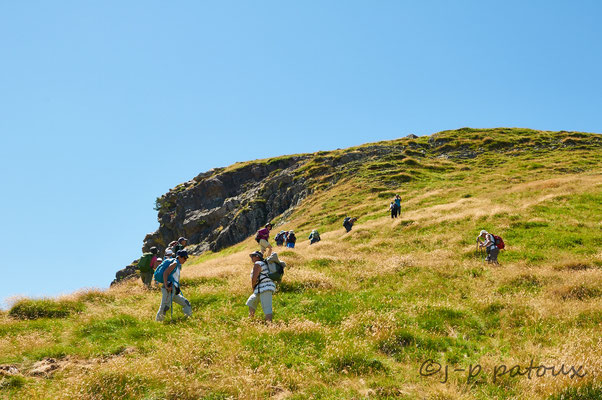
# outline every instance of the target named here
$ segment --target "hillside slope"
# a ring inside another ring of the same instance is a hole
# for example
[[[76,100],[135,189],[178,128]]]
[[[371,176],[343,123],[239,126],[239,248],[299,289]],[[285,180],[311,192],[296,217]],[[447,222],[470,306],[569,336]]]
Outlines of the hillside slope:
[[[264,210],[255,219],[270,218],[277,224],[275,230],[294,229],[299,239],[296,249],[277,249],[289,267],[274,299],[275,324],[247,320],[245,302],[249,294],[250,252],[257,246],[251,237],[217,252],[208,251],[187,261],[182,274],[183,293],[192,303],[194,315],[187,320],[176,305],[173,322],[154,323],[161,293],[143,290],[140,280],[126,281],[107,291],[89,291],[58,299],[20,301],[0,317],[0,394],[1,398],[150,399],[294,398],[577,399],[602,399],[602,206],[602,136],[594,134],[506,129],[479,130],[466,128],[418,138],[407,138],[348,149],[293,157],[267,175],[290,174],[292,187],[299,181],[298,199],[285,208],[273,207],[269,197],[262,202],[243,196],[242,208]],[[482,228],[503,236],[508,248],[500,254],[500,266],[486,265],[475,252],[475,237]],[[530,366],[576,367],[568,376],[553,376],[550,369],[542,376],[501,372],[518,364],[522,373]],[[275,162],[261,159],[212,172],[171,192],[183,193],[209,177]],[[387,207],[395,192],[402,196],[402,218],[391,220]],[[440,364],[443,370],[430,376],[420,376],[421,367],[430,359]],[[340,226],[345,214],[360,217],[350,234]],[[321,230],[322,242],[310,246],[306,237],[315,227]],[[188,207],[176,202],[174,209],[189,213]],[[177,223],[168,227],[176,237],[180,232]],[[469,367],[475,376],[479,364],[481,373],[468,380]]]

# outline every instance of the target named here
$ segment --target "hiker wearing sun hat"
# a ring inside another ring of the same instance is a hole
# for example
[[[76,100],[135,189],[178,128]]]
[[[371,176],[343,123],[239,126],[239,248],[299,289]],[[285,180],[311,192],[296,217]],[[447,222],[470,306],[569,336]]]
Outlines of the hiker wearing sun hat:
[[[481,230],[477,239],[477,243],[480,248],[486,248],[487,257],[484,259],[489,263],[499,264],[497,258],[499,253],[500,247],[503,248],[503,241],[502,241],[499,249],[498,245],[497,247],[496,236],[490,233],[485,230]]]
[[[253,292],[245,304],[249,307],[249,317],[253,319],[257,307],[260,302],[265,316],[266,321],[271,322],[273,317],[272,302],[272,298],[273,294],[276,289],[275,283],[269,278],[269,272],[267,264],[264,260],[262,252],[258,251],[249,254],[254,267],[251,272],[251,285],[253,289]]]
[[[162,298],[160,306],[156,316],[156,321],[163,321],[166,313],[171,308],[173,302],[182,306],[184,314],[189,317],[192,313],[191,303],[181,294],[179,281],[182,265],[188,260],[188,254],[186,250],[181,250],[176,253],[176,259],[165,259],[157,268],[154,275],[156,281],[163,284],[162,289]]]

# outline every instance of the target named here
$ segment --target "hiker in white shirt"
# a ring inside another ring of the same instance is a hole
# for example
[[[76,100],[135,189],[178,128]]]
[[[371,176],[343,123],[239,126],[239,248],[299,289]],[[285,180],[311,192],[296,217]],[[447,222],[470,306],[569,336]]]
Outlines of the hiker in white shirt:
[[[260,301],[265,317],[266,321],[271,322],[273,317],[272,302],[272,295],[276,289],[276,285],[268,276],[269,272],[267,264],[264,262],[262,253],[258,251],[250,254],[251,259],[253,263],[253,268],[251,272],[251,285],[253,289],[253,293],[248,299],[246,304],[249,308],[249,317],[253,319],[257,307]]]

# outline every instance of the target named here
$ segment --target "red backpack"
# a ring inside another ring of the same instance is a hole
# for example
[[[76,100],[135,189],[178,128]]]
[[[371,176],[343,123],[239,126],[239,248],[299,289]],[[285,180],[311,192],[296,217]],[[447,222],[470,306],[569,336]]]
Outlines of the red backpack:
[[[494,242],[497,248],[500,249],[500,250],[505,248],[505,245],[503,240],[500,236],[494,235],[492,233],[493,239],[494,237]]]

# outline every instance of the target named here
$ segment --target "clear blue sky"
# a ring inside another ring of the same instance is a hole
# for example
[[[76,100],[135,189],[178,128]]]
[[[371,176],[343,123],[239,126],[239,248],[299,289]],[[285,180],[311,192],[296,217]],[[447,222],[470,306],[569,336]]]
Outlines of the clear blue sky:
[[[527,127],[537,129],[600,132],[602,124],[602,1],[255,1],[142,1],[7,1],[0,3],[0,134],[2,138],[0,216],[1,298],[18,294],[40,296],[71,292],[82,287],[107,287],[117,270],[139,256],[144,235],[158,228],[153,200],[171,188],[210,168],[258,158],[347,147],[356,144],[462,127]]]

